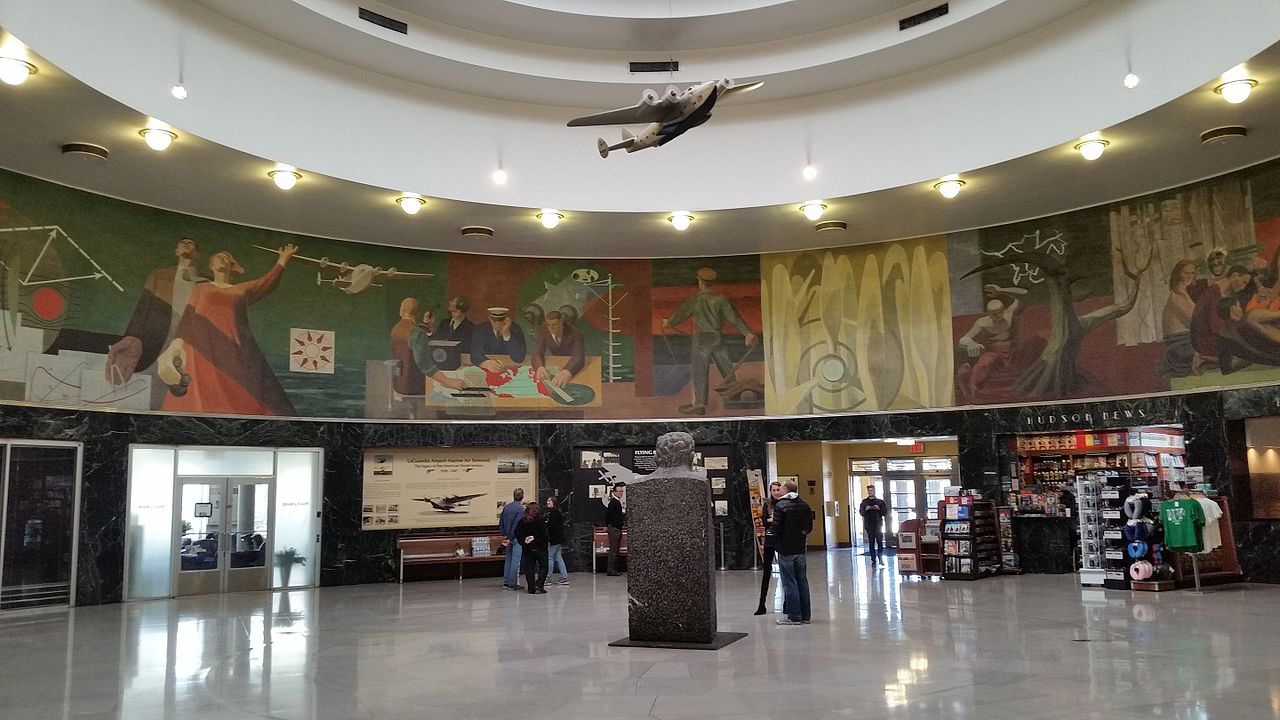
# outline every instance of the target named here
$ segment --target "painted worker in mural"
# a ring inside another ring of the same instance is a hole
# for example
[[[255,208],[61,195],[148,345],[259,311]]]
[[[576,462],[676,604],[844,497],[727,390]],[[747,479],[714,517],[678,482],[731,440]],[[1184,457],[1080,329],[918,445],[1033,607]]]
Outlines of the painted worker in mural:
[[[392,385],[396,393],[406,396],[420,396],[428,394],[427,379],[448,388],[458,389],[466,385],[462,380],[447,377],[436,362],[429,343],[432,337],[431,321],[435,318],[429,310],[418,321],[419,301],[413,298],[404,298],[400,304],[398,321],[393,327],[390,334],[392,356],[397,362],[396,372],[392,379]]]
[[[514,324],[509,308],[503,307],[488,307],[489,319],[488,324],[475,326],[470,349],[471,363],[482,368],[491,373],[501,372],[504,368],[504,362],[495,356],[507,356],[515,364],[521,363],[527,355],[524,333],[520,326]]]
[[[755,345],[757,337],[750,329],[730,300],[714,288],[717,274],[713,268],[704,266],[695,271],[699,291],[683,302],[670,317],[661,322],[662,329],[674,328],[687,319],[692,318],[692,349],[690,362],[693,390],[693,402],[678,408],[680,413],[688,415],[705,415],[707,406],[710,366],[714,362],[721,377],[721,383],[716,390],[728,389],[737,381],[734,364],[729,357],[722,331],[724,323],[728,322],[743,335],[745,345],[749,348]]]
[[[993,372],[1008,366],[1013,356],[1015,340],[1015,319],[1023,308],[1021,301],[1028,291],[1019,287],[1002,287],[992,284],[984,286],[985,315],[977,319],[967,333],[958,340],[958,344],[974,362],[969,366],[962,367],[957,374],[968,402],[977,401],[978,394]]]
[[[185,313],[175,332],[175,337],[158,361],[160,378],[171,388],[162,408],[167,411],[224,413],[252,415],[297,415],[296,411],[257,344],[249,323],[249,307],[272,292],[278,285],[284,269],[297,250],[294,244],[286,244],[278,250],[276,261],[268,272],[254,281],[235,282],[244,271],[231,252],[221,251],[210,257],[209,266],[214,280],[196,286],[191,293]]]
[[[471,304],[465,296],[456,296],[447,301],[447,318],[437,326],[433,339],[460,343],[446,353],[444,360],[439,363],[441,370],[455,370],[460,366],[462,354],[471,354],[471,342],[477,325],[466,316]]]
[[[196,266],[199,255],[198,243],[190,237],[181,237],[175,248],[176,266],[158,268],[149,273],[123,337],[109,346],[105,371],[107,380],[115,384],[126,384],[135,372],[154,371],[154,363],[173,338],[194,288],[199,284],[208,282]],[[168,391],[164,384],[153,378],[151,407],[159,407]]]
[[[550,382],[553,386],[563,388],[585,366],[584,339],[582,333],[573,325],[566,322],[559,311],[552,311],[546,314],[543,325],[539,330],[536,338],[534,351],[530,357],[535,379],[540,382]],[[568,360],[553,376],[546,366],[547,355],[568,356]]]
[[[1199,375],[1207,368],[1216,366],[1216,359],[1206,357],[1197,352],[1192,342],[1191,321],[1199,295],[1203,288],[1196,288],[1198,274],[1195,262],[1188,258],[1181,258],[1175,265],[1169,277],[1169,292],[1161,317],[1165,356],[1159,369],[1165,377],[1184,377],[1192,374]]]

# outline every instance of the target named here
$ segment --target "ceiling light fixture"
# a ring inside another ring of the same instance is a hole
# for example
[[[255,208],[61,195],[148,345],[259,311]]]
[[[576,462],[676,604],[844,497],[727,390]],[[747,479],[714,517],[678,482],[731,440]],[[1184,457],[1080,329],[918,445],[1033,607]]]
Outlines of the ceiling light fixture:
[[[1074,149],[1078,151],[1084,159],[1091,161],[1095,160],[1101,157],[1110,143],[1106,140],[1094,137],[1082,141],[1074,145]]]
[[[822,216],[827,206],[819,200],[812,200],[802,205],[800,209],[808,220],[813,221],[818,221]]]
[[[420,195],[416,193],[406,193],[394,200],[407,215],[416,215],[422,208],[425,204],[425,199]]]
[[[951,199],[956,197],[966,182],[956,177],[947,177],[932,186],[936,190],[945,198]]]
[[[297,183],[301,179],[302,175],[292,166],[284,164],[278,164],[276,168],[267,174],[274,182],[279,189],[284,190],[292,189]]]
[[[173,97],[178,100],[185,100],[188,96],[188,92],[183,84],[179,83],[172,86],[170,92]]]
[[[814,165],[808,163],[802,170],[802,175],[805,180],[812,181],[817,177],[818,171]]]
[[[545,229],[555,229],[558,225],[565,215],[554,209],[544,208],[536,215]]]
[[[32,75],[36,74],[38,70],[34,64],[18,58],[8,57],[0,57],[0,80],[7,84],[16,86],[22,84]]]
[[[492,181],[498,185],[505,185],[508,179],[508,174],[503,168],[499,168],[492,173]]]
[[[177,137],[176,133],[164,127],[150,126],[139,131],[139,135],[145,140],[147,145],[152,149],[158,151],[163,151],[167,149]]]
[[[1123,78],[1123,84],[1125,88],[1130,89],[1136,88],[1140,82],[1140,78],[1137,74],[1130,72]]]
[[[1242,79],[1232,80],[1221,84],[1214,88],[1214,92],[1220,95],[1228,102],[1234,104],[1239,104],[1243,102],[1250,96],[1252,89],[1259,84],[1256,80],[1246,78]]]
[[[689,211],[675,211],[667,219],[677,231],[684,231],[688,229],[695,217]]]

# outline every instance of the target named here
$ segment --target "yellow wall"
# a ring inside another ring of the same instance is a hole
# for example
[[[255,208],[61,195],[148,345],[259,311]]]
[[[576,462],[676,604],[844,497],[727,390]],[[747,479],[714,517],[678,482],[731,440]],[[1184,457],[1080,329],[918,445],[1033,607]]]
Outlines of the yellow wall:
[[[801,496],[817,513],[814,530],[808,540],[810,547],[850,547],[852,542],[850,526],[851,518],[862,498],[860,489],[856,489],[851,497],[849,478],[849,460],[861,458],[939,456],[958,456],[958,442],[954,440],[924,441],[924,453],[910,453],[908,448],[889,442],[796,442],[776,443],[777,475],[796,475],[800,477]],[[839,502],[839,516],[834,518],[828,516],[831,501]],[[806,480],[816,480],[816,487],[811,490],[807,485]],[[824,469],[831,474],[829,480],[824,483]],[[824,484],[830,486],[824,491]]]
[[[808,537],[807,544],[810,548],[826,548],[826,536],[823,519],[822,472],[822,442],[796,442],[794,443],[777,443],[776,448],[776,465],[778,477],[792,475],[798,477],[799,495],[814,511],[816,516],[813,528]],[[808,484],[812,481],[814,486]]]

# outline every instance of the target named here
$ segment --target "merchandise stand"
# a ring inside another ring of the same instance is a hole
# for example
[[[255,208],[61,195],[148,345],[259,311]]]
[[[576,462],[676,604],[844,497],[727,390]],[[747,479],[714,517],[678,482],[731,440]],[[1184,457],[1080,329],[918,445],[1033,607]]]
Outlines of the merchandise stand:
[[[1222,511],[1222,516],[1218,521],[1222,543],[1220,547],[1210,552],[1201,554],[1185,553],[1177,553],[1177,561],[1175,565],[1175,580],[1179,588],[1193,587],[1199,591],[1202,587],[1241,582],[1243,578],[1239,565],[1233,533],[1229,500],[1225,497],[1215,496],[1209,498],[1217,503]]]
[[[1001,568],[1000,546],[994,502],[987,500],[979,500],[971,496],[963,495],[946,497],[942,504],[943,578],[950,580],[972,580],[995,574]]]

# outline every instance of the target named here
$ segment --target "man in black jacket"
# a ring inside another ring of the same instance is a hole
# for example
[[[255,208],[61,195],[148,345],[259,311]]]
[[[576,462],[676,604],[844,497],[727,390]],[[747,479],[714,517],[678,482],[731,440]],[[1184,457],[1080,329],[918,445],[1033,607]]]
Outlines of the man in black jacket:
[[[810,593],[807,578],[806,539],[813,526],[814,514],[811,508],[798,497],[798,485],[793,481],[787,481],[783,487],[785,494],[776,503],[773,523],[784,598],[784,617],[777,620],[778,625],[796,625],[809,623],[811,619]]]
[[[607,559],[607,576],[616,576],[620,574],[617,570],[617,560],[620,553],[622,530],[625,524],[625,515],[621,499],[625,491],[625,483],[619,482],[614,484],[607,507],[606,516],[606,522],[609,540],[609,549]]]
[[[874,484],[866,486],[867,496],[860,504],[859,513],[862,517],[864,530],[867,536],[872,564],[880,566],[884,547],[883,532],[883,524],[889,510],[885,501],[876,497]]]

